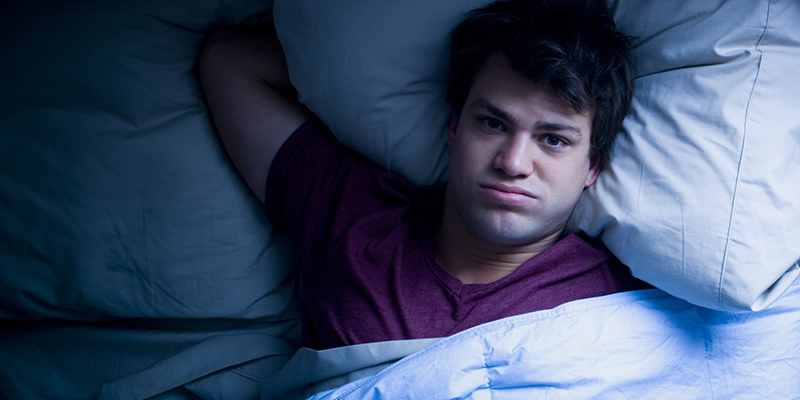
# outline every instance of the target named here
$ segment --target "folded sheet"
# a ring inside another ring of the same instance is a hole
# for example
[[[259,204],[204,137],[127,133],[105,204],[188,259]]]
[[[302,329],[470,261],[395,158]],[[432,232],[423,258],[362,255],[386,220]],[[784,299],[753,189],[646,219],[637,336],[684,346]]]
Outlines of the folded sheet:
[[[303,399],[318,392],[338,387],[351,381],[375,374],[395,362],[440,340],[439,338],[404,340],[360,344],[318,351],[306,348],[299,349],[280,371],[267,379],[262,387],[262,399]]]

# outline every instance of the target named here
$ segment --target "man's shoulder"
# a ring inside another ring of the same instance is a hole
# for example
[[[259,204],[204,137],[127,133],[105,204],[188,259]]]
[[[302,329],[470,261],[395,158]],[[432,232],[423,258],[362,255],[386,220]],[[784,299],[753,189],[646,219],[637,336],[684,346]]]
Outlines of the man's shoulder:
[[[420,187],[416,186],[398,174],[388,171],[365,157],[339,143],[327,127],[318,120],[312,119],[300,126],[284,144],[276,157],[268,179],[265,205],[269,219],[283,230],[288,229],[290,224],[309,226],[326,223],[328,233],[334,236],[340,235],[357,225],[362,226],[370,218],[372,229],[390,229],[392,224],[398,224],[412,220],[435,220],[441,213],[444,185]]]

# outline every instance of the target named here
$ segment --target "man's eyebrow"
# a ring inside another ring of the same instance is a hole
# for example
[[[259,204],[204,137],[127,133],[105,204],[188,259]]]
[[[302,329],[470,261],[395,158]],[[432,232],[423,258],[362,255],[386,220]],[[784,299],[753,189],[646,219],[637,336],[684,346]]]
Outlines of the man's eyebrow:
[[[573,134],[577,135],[579,139],[583,137],[583,132],[577,127],[572,125],[553,122],[539,121],[534,125],[533,129],[537,131],[557,132],[564,131],[572,132]],[[499,119],[511,122],[515,124],[519,122],[514,116],[496,106],[484,99],[478,98],[473,102],[472,107],[484,109]]]
[[[582,138],[583,134],[581,130],[577,127],[570,125],[558,123],[551,122],[539,121],[534,125],[534,129],[538,131],[545,131],[552,132],[567,131],[577,135],[579,139]]]
[[[473,102],[472,107],[475,108],[482,108],[499,119],[514,123],[519,122],[516,118],[507,112],[499,108],[488,101],[480,98],[478,98]]]

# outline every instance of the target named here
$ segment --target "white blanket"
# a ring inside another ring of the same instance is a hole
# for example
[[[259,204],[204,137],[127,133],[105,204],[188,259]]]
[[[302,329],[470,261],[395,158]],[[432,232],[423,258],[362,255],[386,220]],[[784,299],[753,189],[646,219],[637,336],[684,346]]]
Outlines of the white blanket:
[[[795,282],[771,308],[755,313],[725,313],[698,307],[656,289],[616,294],[568,303],[554,309],[507,318],[482,325],[441,340],[372,375],[317,395],[313,399],[414,398],[545,399],[658,399],[669,398],[692,399],[800,399],[800,282]],[[264,398],[271,395],[265,387]]]

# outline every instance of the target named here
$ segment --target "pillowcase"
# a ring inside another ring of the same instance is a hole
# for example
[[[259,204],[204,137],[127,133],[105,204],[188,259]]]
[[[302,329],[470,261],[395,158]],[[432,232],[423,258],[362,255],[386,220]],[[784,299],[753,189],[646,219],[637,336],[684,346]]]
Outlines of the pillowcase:
[[[270,17],[271,3],[258,0],[173,2],[148,0],[131,2],[59,1],[13,2],[0,15],[0,103],[0,318],[94,320],[125,318],[298,318],[292,302],[294,257],[290,247],[274,237],[260,205],[233,168],[211,124],[195,70],[199,48],[207,32],[215,26],[235,24],[253,18]]]
[[[800,78],[793,70],[800,60],[800,3],[793,1],[741,1],[696,2],[618,1],[615,14],[619,25],[638,38],[635,52],[638,78],[632,110],[625,123],[609,173],[602,174],[595,188],[587,191],[574,213],[572,227],[601,237],[608,247],[641,278],[677,296],[697,304],[723,310],[760,310],[775,300],[797,276],[800,253],[800,101]]]
[[[791,0],[678,1],[666,3],[654,0],[617,0],[610,3],[620,29],[637,38],[633,49],[638,79],[632,109],[617,143],[615,160],[579,201],[567,228],[598,236],[640,278],[676,296],[702,306],[723,310],[760,310],[775,300],[800,273],[800,154],[800,81],[792,71],[800,60],[800,29],[794,22],[800,19],[800,4]],[[419,185],[446,179],[447,152],[445,140],[449,109],[444,99],[448,33],[469,10],[489,3],[485,1],[375,1],[276,0],[274,10],[276,26],[287,57],[291,78],[305,104],[328,125],[340,141]]]
[[[486,0],[446,1],[385,1],[375,2],[307,0],[293,1],[277,0],[273,9],[276,28],[286,54],[291,79],[298,91],[300,100],[314,112],[331,130],[340,142],[388,169],[400,173],[417,185],[434,183],[445,179],[449,156],[445,133],[450,120],[449,107],[444,98],[448,52],[447,36],[466,12],[485,4]]]

